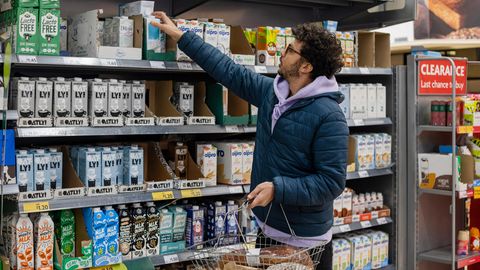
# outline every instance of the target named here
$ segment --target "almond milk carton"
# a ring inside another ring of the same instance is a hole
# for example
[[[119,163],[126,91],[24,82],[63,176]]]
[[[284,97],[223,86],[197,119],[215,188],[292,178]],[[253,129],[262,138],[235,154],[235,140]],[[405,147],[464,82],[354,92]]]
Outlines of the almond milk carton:
[[[242,156],[242,166],[243,184],[249,184],[251,180],[251,176],[253,163],[254,149],[254,143],[243,143],[242,146],[243,155]]]
[[[217,169],[218,179],[218,183],[234,185],[238,185],[243,183],[242,164],[243,166],[243,149],[241,144],[233,143],[216,143],[215,145],[218,150],[218,164]]]
[[[391,163],[391,155],[392,141],[392,137],[388,134],[384,133],[383,136],[383,142],[384,148],[383,155],[382,160],[383,158],[383,163],[385,166],[389,166]]]
[[[197,144],[197,163],[201,168],[202,175],[207,179],[206,184],[208,186],[217,186],[217,148],[211,144]]]
[[[48,213],[42,212],[37,220],[35,224],[35,241],[36,245],[35,252],[35,269],[47,270],[48,269],[53,269],[53,263],[54,241],[54,224]]]
[[[17,259],[16,257],[17,265],[16,270],[29,270],[34,269],[34,244],[33,225],[30,219],[27,214],[21,214],[17,222],[16,227],[16,239]]]
[[[383,135],[381,134],[374,134],[375,138],[375,167],[378,168],[382,168],[386,166],[383,162],[384,145],[383,140]]]

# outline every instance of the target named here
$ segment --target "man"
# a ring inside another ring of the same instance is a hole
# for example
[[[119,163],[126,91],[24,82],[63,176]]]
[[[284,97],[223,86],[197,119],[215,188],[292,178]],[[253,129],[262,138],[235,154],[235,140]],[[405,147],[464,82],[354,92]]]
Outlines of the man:
[[[259,224],[269,242],[281,241],[290,238],[289,244],[301,247],[314,247],[325,241],[329,242],[322,256],[318,269],[332,269],[332,256],[331,245],[333,217],[333,202],[344,190],[345,185],[349,130],[344,116],[338,104],[343,100],[334,76],[342,67],[342,50],[334,35],[314,24],[302,24],[293,29],[293,33],[296,39],[282,53],[278,73],[275,79],[257,74],[235,63],[228,57],[191,32],[184,33],[162,12],[153,13],[162,23],[153,23],[178,43],[179,48],[204,69],[212,77],[242,98],[259,108],[251,187],[252,191],[247,197]],[[290,224],[290,230],[286,218]]]

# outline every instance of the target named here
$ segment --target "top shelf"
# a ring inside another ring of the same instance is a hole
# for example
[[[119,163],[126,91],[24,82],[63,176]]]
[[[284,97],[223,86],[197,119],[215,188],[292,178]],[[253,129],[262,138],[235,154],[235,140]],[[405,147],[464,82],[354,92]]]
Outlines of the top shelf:
[[[12,55],[12,64],[17,66],[26,67],[33,67],[64,68],[95,70],[124,71],[147,72],[172,73],[182,72],[195,73],[204,73],[203,69],[195,63],[185,62],[156,61],[140,60],[128,60],[106,59],[82,57],[43,56]],[[388,68],[375,68],[359,67],[357,68],[344,68],[336,75],[393,75],[392,69]],[[249,69],[257,73],[266,74],[276,74],[278,69],[276,66],[245,66]],[[3,63],[4,56],[0,54],[0,62]]]

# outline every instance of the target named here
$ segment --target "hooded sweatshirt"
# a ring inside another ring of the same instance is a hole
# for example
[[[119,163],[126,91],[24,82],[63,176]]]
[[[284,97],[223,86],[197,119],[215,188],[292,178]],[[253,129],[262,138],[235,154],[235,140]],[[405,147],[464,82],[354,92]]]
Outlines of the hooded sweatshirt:
[[[295,95],[288,97],[290,92],[289,84],[284,78],[279,75],[277,75],[274,81],[274,88],[275,94],[279,101],[274,107],[272,115],[272,134],[276,123],[283,113],[289,109],[294,104],[301,99],[319,95],[322,94],[332,92],[338,92],[338,85],[334,76],[330,79],[324,76],[319,76],[312,82],[299,90]]]

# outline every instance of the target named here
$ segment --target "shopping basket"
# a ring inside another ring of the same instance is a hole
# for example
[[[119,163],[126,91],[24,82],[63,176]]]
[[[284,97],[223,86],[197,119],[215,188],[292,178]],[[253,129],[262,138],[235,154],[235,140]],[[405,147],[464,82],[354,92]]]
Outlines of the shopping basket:
[[[315,270],[319,262],[327,241],[320,242],[316,241],[314,246],[303,248],[297,247],[284,243],[298,243],[298,241],[311,241],[311,239],[296,236],[296,235],[291,227],[282,205],[280,206],[290,231],[290,237],[270,239],[264,235],[265,228],[271,209],[272,205],[269,206],[265,222],[261,228],[261,231],[256,235],[243,234],[239,221],[235,219],[239,234],[235,235],[222,234],[215,238],[202,243],[202,248],[194,252],[192,259],[196,270],[258,270],[262,269],[269,270]],[[237,213],[247,208],[248,202],[245,202],[238,208]],[[229,212],[227,215],[236,213]],[[193,249],[198,249],[194,245]]]

